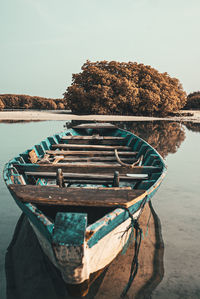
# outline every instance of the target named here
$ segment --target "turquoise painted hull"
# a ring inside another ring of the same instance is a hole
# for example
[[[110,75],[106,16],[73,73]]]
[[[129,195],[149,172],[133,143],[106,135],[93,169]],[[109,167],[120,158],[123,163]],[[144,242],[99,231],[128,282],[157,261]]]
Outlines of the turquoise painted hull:
[[[130,217],[128,212],[121,207],[105,208],[105,212],[101,214],[98,219],[98,212],[95,220],[89,221],[89,213],[98,211],[98,207],[91,207],[87,214],[87,208],[76,208],[75,210],[59,208],[57,212],[51,212],[57,207],[46,208],[40,205],[28,202],[22,202],[15,192],[10,187],[14,185],[28,185],[29,181],[26,175],[18,171],[22,167],[26,167],[30,172],[42,166],[38,163],[31,163],[29,159],[29,154],[33,149],[38,159],[42,159],[47,151],[52,150],[52,147],[60,143],[63,137],[68,136],[78,136],[82,134],[82,130],[74,129],[69,129],[45,139],[40,143],[20,154],[5,165],[4,172],[4,180],[17,204],[20,208],[27,216],[34,229],[40,243],[45,253],[56,266],[60,269],[64,279],[67,283],[78,284],[88,279],[90,274],[95,272],[107,265],[103,265],[112,258],[110,252],[108,252],[108,258],[101,261],[95,261],[98,265],[96,270],[93,265],[88,266],[90,262],[92,252],[100,252],[99,246],[103,246],[104,242],[108,242],[109,236],[112,237],[112,233],[117,231],[119,227],[130,225]],[[145,167],[155,167],[159,171],[148,174],[148,178],[132,186],[137,186],[137,190],[145,190],[145,196],[128,207],[129,212],[137,219],[142,211],[142,209],[146,202],[150,200],[159,187],[166,173],[166,166],[164,161],[157,151],[142,139],[130,132],[117,128],[110,131],[113,137],[123,137],[126,142],[126,146],[130,148],[133,152],[137,151],[137,158],[143,156],[143,159],[140,173],[145,173]],[[121,251],[126,244],[130,234],[130,229],[129,232],[119,247]],[[94,129],[86,129],[83,134],[94,135]],[[47,184],[48,180],[44,178],[36,181],[41,185]],[[107,131],[102,129],[102,133],[108,134]],[[117,249],[113,256],[118,254]],[[64,253],[67,257],[63,258]]]

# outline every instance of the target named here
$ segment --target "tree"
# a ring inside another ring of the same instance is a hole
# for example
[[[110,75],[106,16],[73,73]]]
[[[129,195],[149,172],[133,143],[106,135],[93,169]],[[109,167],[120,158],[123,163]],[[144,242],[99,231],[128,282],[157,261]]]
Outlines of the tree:
[[[57,109],[60,110],[64,110],[65,108],[65,107],[64,103],[60,102],[57,104]]]
[[[72,85],[68,87],[64,94],[64,98],[73,113],[86,114],[92,113],[103,114],[149,115],[167,115],[168,113],[180,110],[186,104],[186,95],[178,79],[172,78],[166,73],[160,73],[152,67],[134,62],[122,63],[114,61],[109,62],[105,61],[95,62],[86,61],[82,68],[81,72],[72,76]]]
[[[57,108],[57,104],[51,99],[47,100],[46,101],[46,109],[52,110],[56,110]]]
[[[5,106],[2,100],[0,98],[0,111],[4,109]]]

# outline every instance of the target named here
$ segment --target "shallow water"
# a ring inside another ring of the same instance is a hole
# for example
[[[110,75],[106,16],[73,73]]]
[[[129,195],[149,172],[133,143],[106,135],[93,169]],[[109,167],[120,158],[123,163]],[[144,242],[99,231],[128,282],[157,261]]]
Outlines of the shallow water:
[[[199,188],[200,176],[199,172],[200,156],[200,124],[194,125],[188,123],[187,127],[178,123],[161,121],[157,122],[121,123],[124,126],[149,142],[165,157],[168,167],[168,171],[167,176],[159,190],[152,200],[153,207],[160,219],[162,227],[162,235],[164,242],[164,276],[155,289],[152,291],[151,298],[200,298],[200,238],[199,221],[200,207]],[[19,153],[27,149],[47,136],[59,131],[63,130],[64,121],[49,121],[47,122],[15,123],[11,124],[0,124],[1,147],[0,148],[0,168],[1,174],[5,163]],[[8,192],[1,175],[0,186],[0,228],[1,232],[0,253],[0,298],[6,298],[6,284],[4,268],[5,252],[11,240],[15,226],[21,213]],[[104,298],[98,295],[95,298]],[[110,292],[109,298],[113,298]],[[141,293],[140,298],[144,297]]]

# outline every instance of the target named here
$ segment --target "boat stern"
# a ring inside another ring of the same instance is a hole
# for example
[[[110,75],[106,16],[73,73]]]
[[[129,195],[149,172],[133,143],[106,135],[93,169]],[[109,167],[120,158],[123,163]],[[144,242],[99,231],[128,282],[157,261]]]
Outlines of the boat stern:
[[[54,228],[52,238],[52,245],[57,265],[61,272],[64,281],[70,284],[79,284],[85,280],[89,279],[90,272],[88,268],[87,258],[87,254],[85,240],[85,235],[87,224],[87,214],[83,213],[69,213],[59,212],[56,216]]]

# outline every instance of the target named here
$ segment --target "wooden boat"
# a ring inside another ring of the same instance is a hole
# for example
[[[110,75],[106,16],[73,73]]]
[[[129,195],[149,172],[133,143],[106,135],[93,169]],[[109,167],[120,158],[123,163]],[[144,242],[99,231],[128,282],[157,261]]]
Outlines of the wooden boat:
[[[166,166],[159,153],[143,140],[129,132],[118,128],[112,124],[100,123],[82,124],[50,137],[19,155],[7,163],[4,169],[4,179],[10,192],[18,205],[27,216],[36,234],[42,249],[49,259],[60,271],[65,282],[69,285],[82,288],[82,295],[86,295],[91,277],[96,277],[95,273],[100,273],[102,269],[109,265],[122,249],[127,246],[134,229],[135,220],[139,217],[146,202],[150,200],[160,185],[166,173]]]

